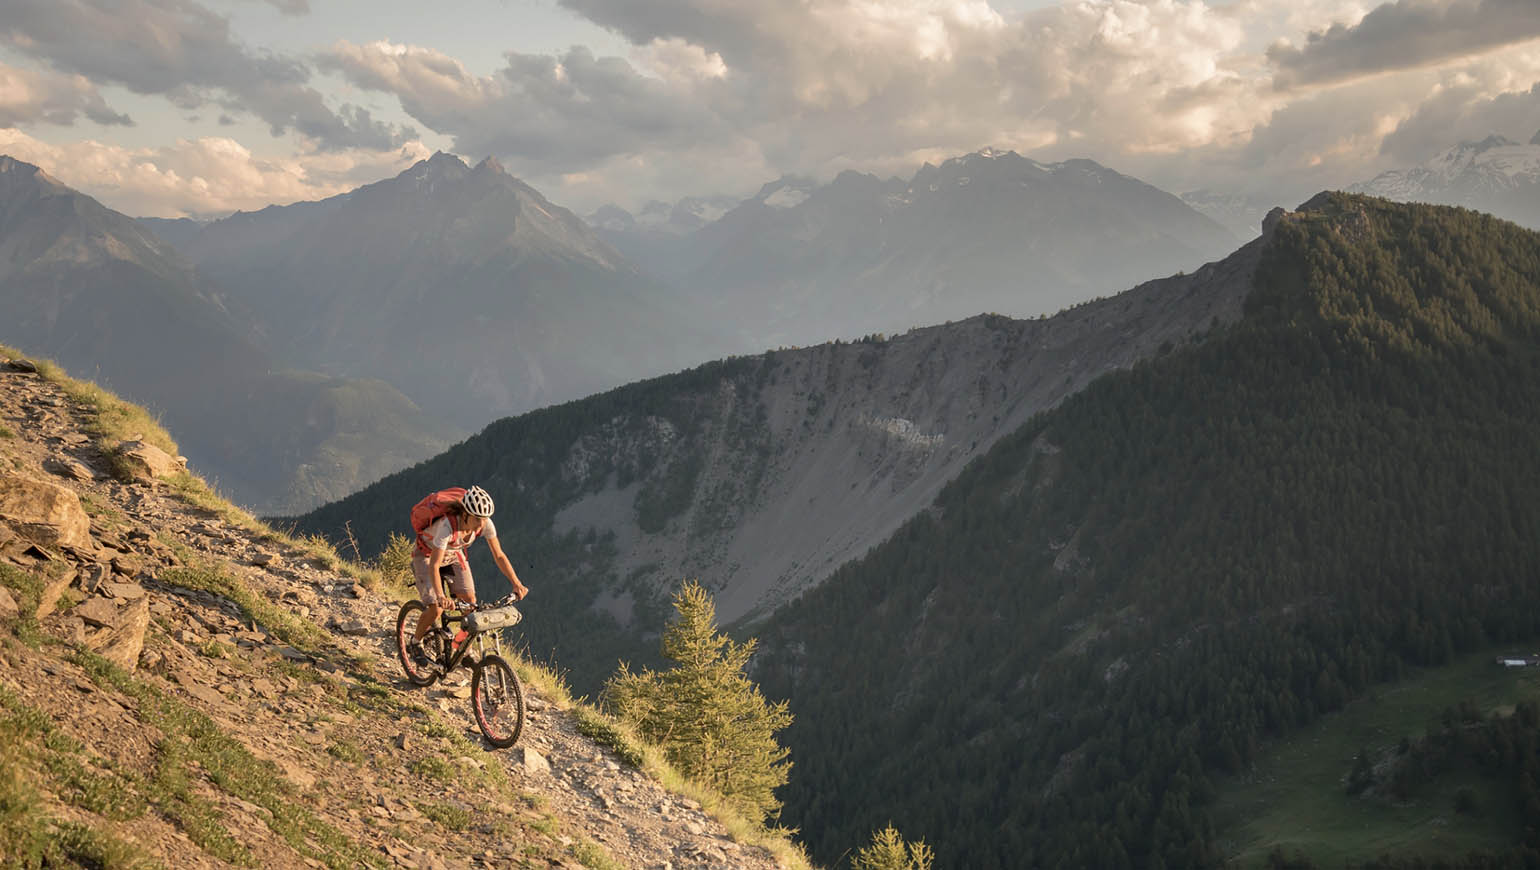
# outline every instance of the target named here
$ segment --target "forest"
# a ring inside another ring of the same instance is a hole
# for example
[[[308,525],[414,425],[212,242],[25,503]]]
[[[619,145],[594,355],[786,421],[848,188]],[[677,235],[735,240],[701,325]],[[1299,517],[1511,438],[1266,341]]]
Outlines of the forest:
[[[1331,194],[1280,221],[1263,256],[1243,321],[1095,384],[996,445],[894,538],[786,608],[761,629],[757,674],[768,697],[787,699],[797,719],[785,734],[796,766],[785,793],[784,823],[799,828],[817,860],[835,861],[844,845],[888,822],[934,846],[937,867],[1220,867],[1225,860],[1208,813],[1217,778],[1244,770],[1265,741],[1294,733],[1377,685],[1468,651],[1540,637],[1540,310],[1540,236],[1474,212]],[[1470,856],[1470,867],[1540,866],[1540,844],[1531,826],[1492,854]],[[1509,746],[1534,746],[1532,709],[1504,725]],[[1379,868],[1424,866],[1416,855],[1371,856]],[[1515,800],[1535,801],[1534,779],[1517,778]]]

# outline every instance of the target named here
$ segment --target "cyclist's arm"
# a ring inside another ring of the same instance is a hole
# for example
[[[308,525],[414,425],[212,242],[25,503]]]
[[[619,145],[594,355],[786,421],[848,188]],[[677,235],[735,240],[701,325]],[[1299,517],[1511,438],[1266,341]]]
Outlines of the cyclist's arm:
[[[499,540],[495,537],[488,537],[487,542],[492,552],[494,560],[500,570],[511,582],[513,592],[517,600],[522,600],[528,593],[528,589],[519,579],[510,561],[506,556],[500,546]]]

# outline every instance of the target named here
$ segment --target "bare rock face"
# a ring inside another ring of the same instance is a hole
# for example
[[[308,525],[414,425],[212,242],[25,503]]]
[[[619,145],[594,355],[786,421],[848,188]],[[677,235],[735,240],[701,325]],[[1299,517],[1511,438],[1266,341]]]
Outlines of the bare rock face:
[[[78,460],[65,454],[47,459],[43,464],[44,469],[58,476],[78,481],[86,481],[93,480],[96,476],[94,472]]]
[[[129,471],[137,480],[152,480],[168,478],[186,469],[177,459],[156,446],[143,441],[125,441],[118,446],[118,456],[121,465]]]
[[[55,611],[59,598],[76,578],[76,572],[72,570],[67,570],[53,575],[47,580],[39,600],[35,616],[40,619],[51,614]]]
[[[0,619],[14,619],[18,617],[20,612],[20,607],[7,588],[0,587]]]
[[[96,548],[90,534],[90,520],[73,491],[58,485],[10,474],[0,474],[0,522],[11,527],[16,533],[42,546],[65,547],[88,551]]]
[[[100,651],[102,656],[130,673],[136,669],[144,644],[144,637],[150,621],[149,598],[140,597],[122,609],[117,618],[117,624],[110,638]]]

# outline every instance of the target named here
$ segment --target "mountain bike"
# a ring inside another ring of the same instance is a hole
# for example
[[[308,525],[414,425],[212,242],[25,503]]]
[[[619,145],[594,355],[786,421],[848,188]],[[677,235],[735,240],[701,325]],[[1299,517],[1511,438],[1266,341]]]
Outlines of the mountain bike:
[[[494,747],[505,748],[517,741],[524,725],[525,703],[522,686],[515,672],[502,656],[501,629],[520,623],[523,615],[511,604],[515,598],[511,595],[490,604],[470,605],[460,602],[457,609],[445,610],[436,626],[423,637],[420,655],[413,655],[410,644],[425,606],[417,599],[403,604],[398,613],[395,638],[398,656],[408,681],[425,688],[462,665],[472,670],[471,701],[474,718],[482,734]]]

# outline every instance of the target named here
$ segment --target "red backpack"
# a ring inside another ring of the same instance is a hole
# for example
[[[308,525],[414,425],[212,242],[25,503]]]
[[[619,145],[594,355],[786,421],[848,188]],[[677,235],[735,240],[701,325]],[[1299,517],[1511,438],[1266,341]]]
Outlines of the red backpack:
[[[450,507],[463,499],[467,489],[460,487],[451,487],[430,494],[417,503],[411,510],[411,523],[415,533],[417,549],[425,555],[430,552],[424,540],[425,533],[432,524],[447,514]],[[450,520],[452,531],[459,532],[453,516]]]

